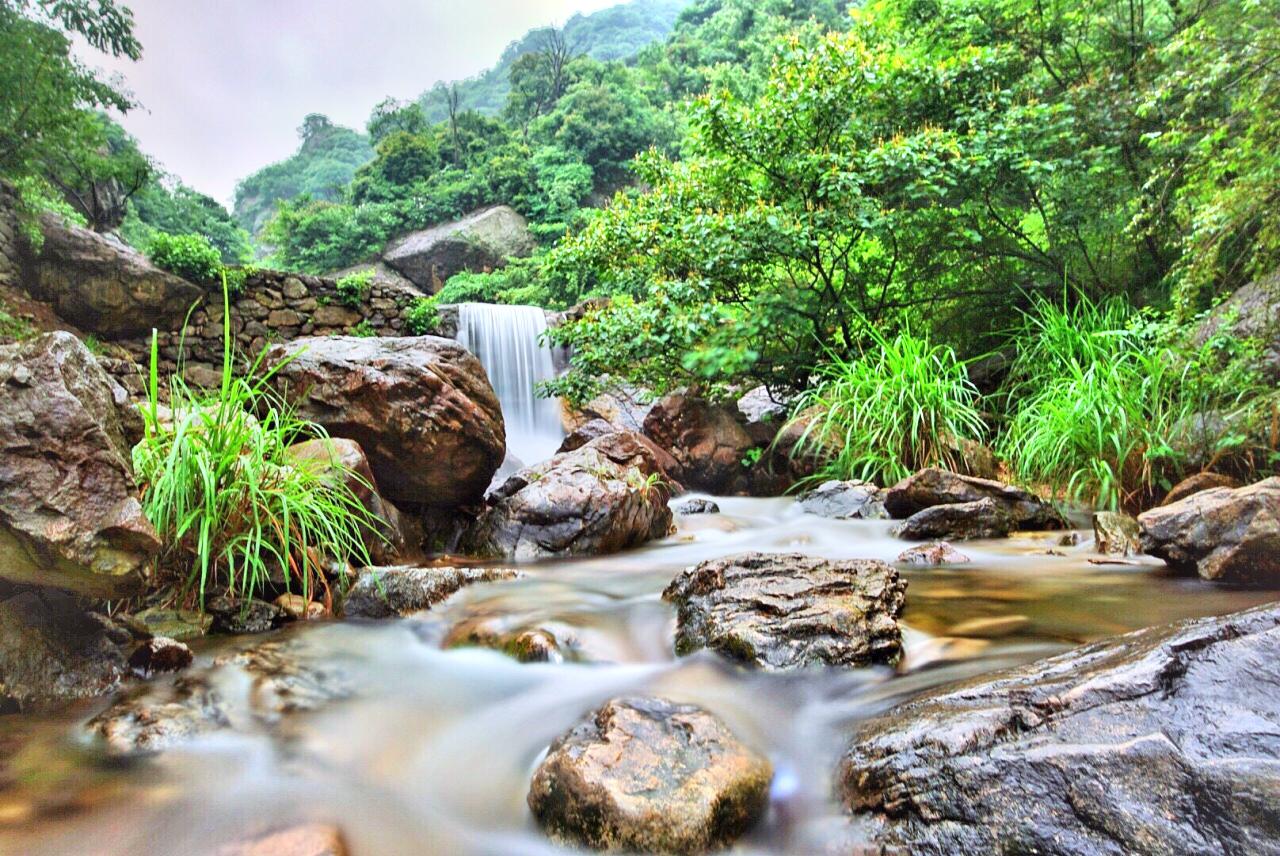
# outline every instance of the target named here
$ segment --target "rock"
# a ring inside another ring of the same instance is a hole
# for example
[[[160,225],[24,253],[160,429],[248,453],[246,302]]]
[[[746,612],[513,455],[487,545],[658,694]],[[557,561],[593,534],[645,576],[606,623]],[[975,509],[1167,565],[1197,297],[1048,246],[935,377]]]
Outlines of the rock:
[[[509,258],[528,255],[536,246],[524,218],[509,206],[497,206],[475,212],[460,220],[409,234],[389,244],[383,254],[383,262],[429,293],[438,292],[449,278],[462,271],[488,271],[503,267]]]
[[[213,616],[193,610],[179,610],[151,608],[139,612],[125,619],[130,625],[149,635],[165,637],[180,641],[203,637],[212,626]]]
[[[241,600],[226,595],[212,598],[205,606],[212,619],[212,632],[234,635],[255,634],[268,632],[283,625],[288,617],[284,611],[277,606],[258,600]]]
[[[721,721],[701,708],[656,698],[612,699],[552,744],[532,780],[527,802],[538,824],[557,842],[606,851],[694,854],[729,846],[764,813],[773,769],[766,759],[743,744]]]
[[[744,463],[747,453],[756,446],[730,406],[712,404],[687,393],[673,393],[664,397],[652,407],[644,421],[644,434],[670,453],[679,467],[670,475],[690,489],[721,495],[745,492],[748,485],[748,471]]]
[[[956,468],[961,474],[987,480],[996,480],[999,466],[995,453],[987,446],[979,442],[960,437],[952,437],[947,441],[954,454],[957,464]]]
[[[1103,511],[1093,514],[1093,526],[1095,545],[1098,552],[1107,555],[1117,555],[1126,557],[1134,555],[1139,551],[1139,526],[1137,521],[1129,515],[1118,512]]]
[[[118,698],[111,706],[90,720],[85,727],[88,733],[102,742],[104,748],[111,755],[128,755],[139,752],[154,752],[179,744],[196,736],[228,727],[230,723],[220,695],[204,676],[184,676],[172,682],[142,685]]]
[[[603,419],[596,417],[583,423],[568,433],[557,451],[558,454],[573,451],[582,447],[592,440],[613,433],[618,430],[615,426]]]
[[[1244,488],[1216,488],[1196,493],[1175,503],[1150,510],[1139,516],[1141,550],[1164,560],[1174,569],[1183,572],[1198,572],[1202,578],[1213,581],[1273,586],[1280,585],[1280,477],[1273,477]]]
[[[874,484],[858,480],[843,481],[831,480],[798,496],[799,507],[807,513],[834,519],[886,519],[888,515],[884,508],[880,489]]]
[[[758,386],[749,391],[737,400],[736,406],[747,432],[758,446],[765,446],[772,442],[787,420],[787,414],[792,398],[784,394],[771,395],[766,386]]]
[[[713,514],[720,513],[720,508],[717,503],[711,500],[703,498],[694,498],[683,501],[675,507],[675,513],[682,515]]]
[[[314,325],[322,327],[349,328],[358,324],[363,320],[363,316],[359,311],[345,306],[329,304],[318,306],[312,314],[311,320]]]
[[[893,567],[876,560],[833,561],[796,554],[747,553],[701,563],[682,572],[663,592],[663,599],[677,605],[676,652],[684,656],[706,647],[744,665],[776,670],[818,665],[849,666],[896,663],[901,653],[901,633],[897,621],[904,606],[906,584]]]
[[[447,508],[479,501],[505,456],[505,430],[499,403],[481,363],[457,342],[427,336],[396,338],[324,337],[304,338],[270,348],[267,365],[279,369],[274,381],[298,408],[298,415],[322,425],[331,436],[355,440],[363,449],[381,492],[391,501]]]
[[[155,674],[180,671],[190,666],[193,661],[193,654],[189,647],[181,642],[169,638],[157,636],[143,642],[133,651],[128,660],[129,669],[139,677],[148,678]]]
[[[274,599],[274,605],[285,613],[287,617],[293,620],[316,620],[323,619],[327,614],[324,604],[305,598],[301,595],[285,593]]]
[[[891,530],[896,537],[908,540],[932,540],[936,539],[963,540],[1006,537],[1014,527],[1014,520],[1008,507],[989,497],[977,501],[932,506],[917,512]]]
[[[490,504],[466,539],[472,550],[481,554],[502,556],[522,561],[550,556],[597,555],[623,550],[666,535],[672,527],[672,513],[667,504],[672,490],[649,449],[632,433],[615,433],[596,439],[575,451],[554,456],[550,460],[516,473],[490,495]]]
[[[344,615],[348,618],[368,618],[372,619],[405,616],[428,609],[451,596],[463,587],[478,583],[508,580],[519,576],[517,571],[499,568],[471,568],[394,566],[365,569],[348,591],[344,604]]]
[[[957,550],[951,545],[945,541],[936,541],[909,548],[898,555],[896,561],[900,563],[924,566],[934,566],[950,564],[965,564],[971,562],[970,558]]]
[[[576,428],[588,421],[599,418],[613,426],[616,430],[633,432],[639,434],[643,432],[644,422],[655,405],[645,391],[625,387],[615,389],[601,394],[587,403],[576,413],[577,421],[569,427]]]
[[[1262,346],[1258,367],[1265,380],[1274,384],[1280,380],[1280,271],[1276,271],[1243,286],[1212,311],[1193,337],[1193,345],[1198,348],[1203,347],[1214,335],[1225,335],[1234,341],[1257,340]]]
[[[375,564],[391,564],[404,557],[410,548],[406,534],[406,525],[399,511],[379,494],[377,482],[364,451],[356,441],[343,438],[318,438],[293,445],[285,452],[288,459],[296,466],[309,466],[318,477],[339,479],[360,502],[376,523],[376,531],[365,531],[365,546]]]
[[[217,850],[215,856],[348,856],[349,852],[340,828],[329,824],[307,823],[272,832],[249,839],[225,845]]]
[[[862,828],[883,851],[939,856],[958,853],[1117,854],[1198,854],[1274,852],[1280,833],[1280,815],[1275,809],[1280,782],[1280,606],[1273,604],[1241,613],[1152,628],[1094,644],[1015,669],[931,691],[859,725],[838,776],[848,806],[866,818]]]
[[[103,623],[80,609],[73,597],[57,590],[32,589],[12,596],[0,603],[0,699],[6,699],[22,709],[40,710],[68,700],[94,697],[114,690],[125,674],[125,656]]]
[[[485,647],[502,652],[521,662],[541,662],[560,663],[566,659],[557,632],[545,627],[510,627],[504,619],[497,617],[475,617],[461,622],[453,627],[447,635],[443,644],[443,648],[470,647]]]
[[[141,254],[102,235],[74,225],[64,225],[53,215],[45,215],[40,223],[44,238],[43,245],[33,264],[28,286],[34,296],[51,303],[59,316],[84,331],[108,339],[147,335],[154,326],[162,330],[179,328],[192,305],[205,296],[204,289],[155,267]]]
[[[58,586],[88,596],[111,598],[132,594],[142,587],[145,567],[162,544],[143,512],[133,475],[130,451],[117,412],[117,396],[125,393],[100,367],[82,343],[69,333],[57,332],[0,348],[0,577],[18,583]]]
[[[886,510],[894,519],[905,519],[923,510],[940,505],[970,503],[989,498],[1007,510],[1014,529],[1025,530],[1059,529],[1066,528],[1066,521],[1056,509],[1028,491],[996,481],[961,475],[938,468],[927,468],[903,480],[885,492],[883,497]]]
[[[1219,487],[1234,488],[1240,487],[1241,483],[1232,477],[1212,472],[1201,472],[1187,477],[1174,486],[1164,498],[1160,505],[1168,505],[1179,501],[1201,491]]]

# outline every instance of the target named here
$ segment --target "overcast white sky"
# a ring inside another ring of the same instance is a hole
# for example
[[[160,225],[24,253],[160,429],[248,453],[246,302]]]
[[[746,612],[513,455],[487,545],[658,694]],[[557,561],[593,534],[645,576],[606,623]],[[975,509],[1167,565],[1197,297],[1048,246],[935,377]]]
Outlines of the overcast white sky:
[[[387,95],[411,99],[437,81],[465,78],[494,64],[504,46],[535,26],[561,24],[577,11],[587,13],[618,4],[618,0],[289,0],[125,0],[135,14],[135,32],[143,46],[143,59],[136,63],[81,53],[87,63],[122,75],[142,106],[121,120],[146,151],[189,184],[229,205],[236,181],[260,167],[289,155],[298,145],[295,130],[306,113],[321,111],[340,124],[362,128],[372,106]]]

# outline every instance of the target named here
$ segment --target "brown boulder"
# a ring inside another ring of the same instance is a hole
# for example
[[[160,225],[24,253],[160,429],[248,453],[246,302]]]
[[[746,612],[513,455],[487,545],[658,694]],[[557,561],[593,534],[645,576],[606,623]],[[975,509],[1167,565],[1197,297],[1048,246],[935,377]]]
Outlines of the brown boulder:
[[[499,403],[481,363],[457,342],[434,337],[372,338],[336,337],[301,338],[269,349],[266,366],[277,370],[273,382],[298,409],[298,414],[323,426],[331,436],[354,440],[362,447],[380,489],[392,501],[424,506],[451,507],[479,501],[505,456],[505,430]]]
[[[1242,485],[1238,480],[1229,476],[1213,472],[1200,472],[1187,477],[1171,488],[1160,505],[1168,505],[1179,501],[1204,490],[1223,487],[1228,488],[1237,488]]]
[[[1243,488],[1216,488],[1195,493],[1180,501],[1144,512],[1139,518],[1142,551],[1165,560],[1174,570],[1198,573],[1202,578],[1213,581],[1273,586],[1280,585],[1280,477],[1274,477]]]
[[[757,446],[731,406],[712,404],[688,393],[671,393],[654,405],[644,420],[644,434],[670,453],[679,467],[671,475],[690,489],[722,495],[746,492],[749,485],[749,472],[744,463],[748,452]]]
[[[896,662],[901,654],[901,632],[897,622],[904,606],[906,584],[893,567],[876,560],[833,561],[796,554],[747,553],[702,563],[684,571],[663,591],[663,599],[677,605],[676,652],[684,656],[706,647],[745,665],[774,670],[820,665],[853,666]]]
[[[14,582],[56,586],[94,597],[119,597],[139,590],[147,562],[161,547],[157,534],[143,513],[132,469],[130,448],[124,437],[116,403],[123,390],[105,374],[82,343],[69,333],[58,332],[0,348],[0,577]]]
[[[883,493],[885,509],[896,519],[904,519],[935,506],[978,502],[989,498],[1007,512],[1011,519],[1013,529],[1024,530],[1061,529],[1066,527],[1066,521],[1059,512],[1043,500],[1026,490],[993,480],[962,475],[939,468],[927,468],[905,479]]]
[[[612,699],[552,744],[532,780],[527,802],[537,822],[554,840],[598,850],[650,853],[695,854],[728,846],[764,814],[772,772],[769,761],[743,744],[721,721],[701,708],[656,698]]]
[[[597,555],[622,550],[668,534],[673,520],[668,503],[672,489],[650,451],[637,435],[620,432],[599,437],[576,451],[557,455],[534,467],[519,471],[490,495],[490,504],[467,538],[473,551],[523,560],[566,555]]]

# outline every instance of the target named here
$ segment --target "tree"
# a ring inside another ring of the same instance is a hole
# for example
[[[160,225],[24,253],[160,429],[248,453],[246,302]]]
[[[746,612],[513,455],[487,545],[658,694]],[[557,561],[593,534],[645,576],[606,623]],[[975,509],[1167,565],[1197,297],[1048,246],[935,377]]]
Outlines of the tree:
[[[413,102],[405,102],[389,97],[376,105],[366,126],[367,131],[375,145],[391,134],[398,132],[419,135],[428,131],[429,124],[420,104]]]

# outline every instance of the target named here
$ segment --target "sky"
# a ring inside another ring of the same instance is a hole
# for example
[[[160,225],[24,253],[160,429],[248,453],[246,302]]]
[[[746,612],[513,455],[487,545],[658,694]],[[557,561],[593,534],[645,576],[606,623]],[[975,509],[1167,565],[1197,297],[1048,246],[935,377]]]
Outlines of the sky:
[[[337,123],[362,129],[372,107],[388,95],[408,100],[438,81],[466,78],[494,65],[505,46],[534,27],[563,23],[576,12],[588,13],[617,4],[620,0],[247,0],[125,0],[135,16],[135,34],[143,45],[143,58],[136,63],[81,51],[81,60],[110,74],[120,74],[141,106],[119,120],[149,154],[191,186],[230,206],[236,181],[265,165],[289,156],[298,146],[296,131],[306,113],[323,112]]]

